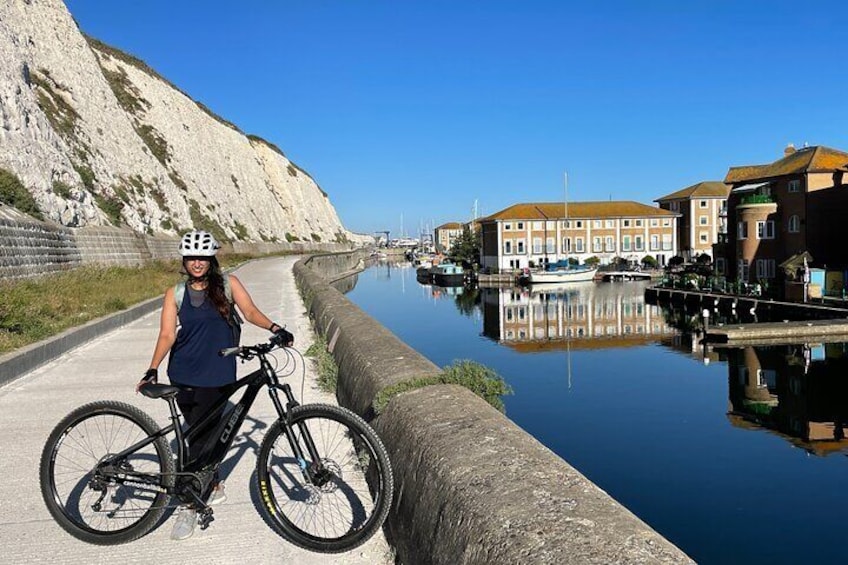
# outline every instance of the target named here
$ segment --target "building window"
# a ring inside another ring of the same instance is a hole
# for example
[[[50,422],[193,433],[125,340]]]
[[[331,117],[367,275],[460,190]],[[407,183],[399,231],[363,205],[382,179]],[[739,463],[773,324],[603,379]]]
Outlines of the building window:
[[[524,222],[517,222],[517,229],[520,230],[524,229]]]
[[[663,234],[662,237],[662,248],[664,251],[668,251],[672,250],[672,236],[669,234]]]
[[[775,260],[771,259],[758,259],[756,263],[756,271],[758,279],[771,279],[775,277]]]
[[[800,219],[798,215],[793,215],[789,217],[788,228],[789,233],[796,233],[800,232]]]
[[[631,236],[627,235],[626,235],[622,237],[622,251],[625,252],[630,252],[631,250]]]
[[[631,227],[631,220],[627,219],[626,219],[624,220],[623,221],[623,227],[627,228]]]
[[[525,241],[522,239],[516,241],[516,253],[519,254],[525,254]]]
[[[504,241],[504,254],[512,254],[512,242],[511,240],[508,240]]]
[[[537,237],[538,238],[533,238],[533,253],[536,254],[541,254],[542,252],[542,239]]]
[[[799,192],[800,190],[800,180],[796,179],[792,180],[790,180],[788,184],[788,192],[792,193]]]
[[[671,201],[673,202],[670,202],[670,210],[674,212],[678,212],[679,210],[679,203],[675,201]]]
[[[757,221],[757,239],[774,239],[775,235],[774,230],[774,221]]]
[[[569,253],[571,250],[571,242],[570,238],[563,238],[562,243],[562,252],[565,253]]]
[[[532,229],[536,231],[542,231],[543,229],[543,222],[539,221],[536,221],[532,222]]]
[[[658,219],[651,219],[650,222],[650,227],[657,227],[659,226],[659,222]]]
[[[577,230],[578,229],[582,229],[583,227],[583,222],[582,220],[578,220],[575,222]]]
[[[726,273],[726,263],[725,258],[721,257],[717,257],[715,261],[716,274],[724,276]]]
[[[738,261],[738,269],[739,279],[746,282],[749,278],[749,262],[746,258]]]
[[[635,237],[635,251],[644,251],[644,245],[643,236],[639,235],[638,235],[636,236]]]
[[[606,220],[605,223],[605,227],[608,228],[614,228],[615,226],[615,221],[613,220]]]
[[[578,253],[583,253],[584,251],[584,239],[581,237],[579,237],[575,239],[575,251]]]
[[[615,250],[615,243],[613,237],[609,236],[608,235],[605,239],[605,252],[614,252]]]
[[[708,242],[708,236],[707,232],[699,232],[699,242],[703,244],[709,243]]]
[[[546,253],[551,254],[555,253],[555,239],[551,237],[547,238],[546,239]]]
[[[602,221],[600,220],[594,220],[593,222],[594,228],[596,228],[600,229],[602,226]]]
[[[659,236],[657,235],[651,235],[650,238],[650,250],[652,251],[656,251],[660,249],[659,244]]]
[[[641,219],[636,219],[635,222],[635,226],[638,227],[643,227],[643,220]]]
[[[699,203],[700,208],[707,208],[708,206],[708,204],[706,200],[700,200]]]
[[[738,222],[737,235],[737,240],[742,240],[747,239],[748,233],[748,229],[747,222],[742,221]]]
[[[510,231],[512,227],[511,223],[505,223],[504,226],[504,231]]]
[[[598,253],[603,252],[602,239],[601,237],[594,237],[593,240],[592,248],[593,252]]]
[[[708,225],[708,216],[700,216],[699,219],[699,223],[701,226],[705,226]]]
[[[663,227],[667,227],[671,226],[671,220],[669,219],[663,219],[662,223]]]

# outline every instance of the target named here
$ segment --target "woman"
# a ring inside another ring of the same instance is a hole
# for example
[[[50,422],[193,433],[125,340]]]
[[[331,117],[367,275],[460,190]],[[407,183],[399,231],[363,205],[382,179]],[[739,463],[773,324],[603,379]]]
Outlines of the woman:
[[[245,319],[255,325],[281,335],[283,344],[291,345],[294,337],[259,310],[242,284],[234,275],[222,275],[215,255],[220,246],[211,234],[204,231],[191,231],[183,236],[179,248],[184,273],[187,277],[184,292],[169,288],[165,293],[160,322],[160,330],[149,368],[135,390],[146,384],[157,381],[159,365],[169,353],[168,375],[172,384],[187,387],[177,395],[176,399],[187,425],[194,425],[223,395],[220,387],[236,381],[236,357],[219,357],[219,350],[235,345],[230,297]],[[172,539],[186,539],[192,535],[197,521],[195,508],[181,508],[171,535]],[[195,459],[223,416],[226,404],[222,404],[214,419],[189,446],[189,461]],[[208,505],[222,503],[226,497],[223,483],[216,473]],[[182,295],[181,304],[177,304],[178,295]]]

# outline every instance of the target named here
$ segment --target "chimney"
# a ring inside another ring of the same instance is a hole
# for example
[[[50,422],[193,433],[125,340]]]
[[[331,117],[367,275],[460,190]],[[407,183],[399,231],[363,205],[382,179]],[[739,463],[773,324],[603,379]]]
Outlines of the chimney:
[[[792,154],[796,151],[794,145],[795,144],[789,143],[784,150],[784,157],[787,157]]]

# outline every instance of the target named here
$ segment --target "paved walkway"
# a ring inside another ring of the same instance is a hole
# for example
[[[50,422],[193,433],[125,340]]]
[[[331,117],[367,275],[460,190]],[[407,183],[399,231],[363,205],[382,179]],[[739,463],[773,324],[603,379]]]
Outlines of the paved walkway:
[[[142,539],[120,546],[92,546],[68,535],[52,520],[43,502],[38,482],[38,467],[41,451],[50,431],[65,414],[86,402],[103,399],[119,400],[138,406],[163,425],[167,423],[167,403],[134,394],[134,385],[147,367],[157,334],[159,316],[157,312],[94,340],[0,388],[0,537],[0,562],[12,564],[29,563],[72,564],[189,563],[315,563],[376,564],[392,562],[390,550],[380,532],[363,546],[345,554],[325,555],[298,549],[274,533],[259,515],[250,495],[258,447],[275,413],[266,393],[260,394],[230,454],[238,463],[227,479],[228,501],[215,509],[215,522],[205,531],[198,530],[192,538],[178,542],[169,539],[173,516]],[[250,262],[234,273],[244,282],[255,302],[270,318],[288,326],[296,337],[296,346],[304,352],[314,338],[290,270],[298,257],[283,257]],[[336,403],[333,397],[317,389],[310,362],[302,398],[299,378],[291,377],[293,388],[302,401]],[[242,343],[255,343],[267,337],[267,332],[248,324],[243,328]],[[239,367],[240,375],[255,369],[255,362]]]

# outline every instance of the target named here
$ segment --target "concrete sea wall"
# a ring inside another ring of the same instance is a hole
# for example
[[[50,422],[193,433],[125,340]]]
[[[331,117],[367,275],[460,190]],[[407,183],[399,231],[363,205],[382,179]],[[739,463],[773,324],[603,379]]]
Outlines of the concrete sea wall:
[[[359,309],[328,283],[343,273],[354,272],[362,257],[356,253],[312,257],[298,262],[293,270],[310,314],[339,366],[338,401],[371,421],[389,450],[396,478],[395,503],[385,528],[401,562],[409,564],[576,563],[691,563],[691,559],[568,464],[470,391],[454,385],[429,386],[396,396],[378,416],[373,411],[373,399],[383,388],[416,377],[438,374],[440,369]]]

